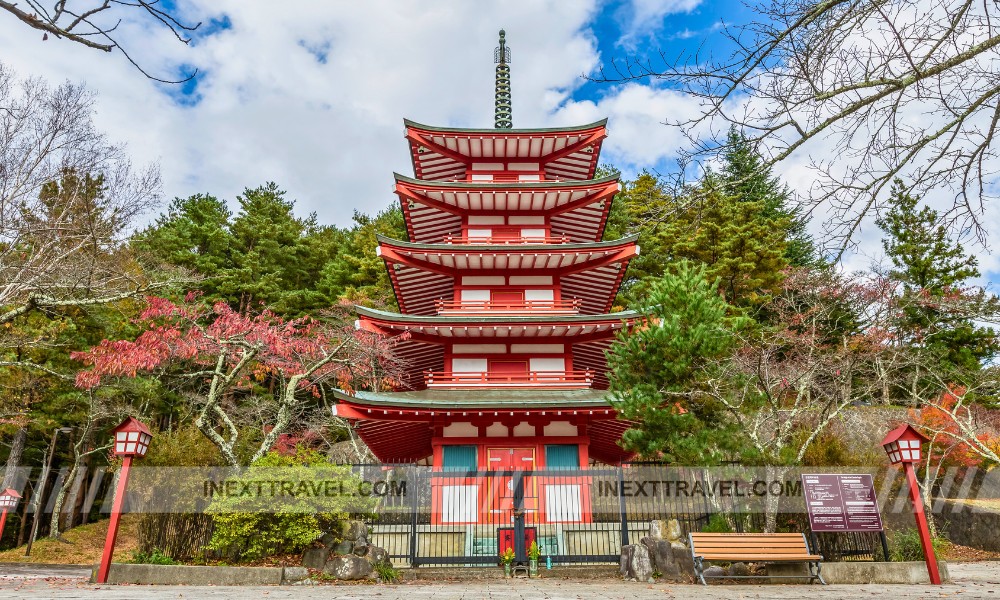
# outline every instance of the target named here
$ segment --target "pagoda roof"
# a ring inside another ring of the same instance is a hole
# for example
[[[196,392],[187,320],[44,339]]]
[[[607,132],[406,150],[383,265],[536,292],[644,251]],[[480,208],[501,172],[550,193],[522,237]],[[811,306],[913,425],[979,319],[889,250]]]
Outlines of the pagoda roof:
[[[405,136],[409,141],[414,170],[417,178],[427,180],[452,180],[465,177],[466,171],[473,163],[514,161],[539,163],[547,178],[579,180],[592,178],[597,167],[601,144],[607,133],[605,120],[579,126],[538,129],[472,129],[428,126],[404,119]]]
[[[601,390],[607,387],[605,352],[619,332],[641,316],[639,312],[631,311],[593,315],[465,316],[424,316],[408,315],[355,306],[359,318],[358,326],[387,335],[400,337],[393,348],[396,354],[409,368],[403,383],[404,388],[416,390],[425,388],[424,371],[443,371],[445,346],[454,343],[562,343],[570,346],[574,370],[594,372],[593,388]]]
[[[382,462],[415,461],[432,455],[433,424],[446,424],[454,420],[478,420],[536,418],[556,420],[566,419],[585,424],[590,457],[608,464],[614,464],[629,458],[631,454],[623,450],[617,442],[632,423],[617,419],[617,413],[606,400],[607,392],[599,390],[509,390],[427,390],[389,393],[333,391],[339,403],[335,408],[337,415],[354,421],[356,430],[362,439]]]
[[[516,325],[520,327],[537,327],[540,332],[522,334],[527,337],[542,336],[565,336],[591,332],[597,328],[603,331],[609,327],[619,329],[624,321],[639,318],[643,315],[637,311],[625,311],[601,314],[567,315],[548,315],[542,314],[485,316],[481,315],[461,316],[450,315],[444,316],[428,316],[397,313],[359,306],[355,306],[356,312],[363,318],[367,318],[392,328],[410,330],[469,328],[469,326],[476,329],[491,328],[509,329],[508,325]],[[498,334],[497,337],[518,337],[518,334]],[[446,337],[470,337],[464,334],[450,335],[442,333]],[[558,332],[549,332],[558,328]]]
[[[611,206],[610,200],[620,189],[617,177],[577,181],[494,182],[490,181],[452,182],[418,180],[395,173],[396,191],[400,198],[410,239],[416,242],[441,242],[446,236],[459,234],[464,216],[470,214],[549,215],[553,238],[564,234],[575,243],[600,240]]]
[[[457,278],[464,276],[529,275],[559,277],[563,299],[579,298],[582,312],[600,313],[610,310],[629,261],[639,253],[636,236],[605,242],[556,244],[521,244],[499,245],[471,244],[423,244],[400,241],[377,235],[379,245],[377,252],[386,261],[398,303],[403,312],[421,315],[434,315],[436,300],[452,300]]]
[[[614,412],[607,401],[608,391],[592,389],[574,389],[556,390],[507,388],[502,389],[449,390],[439,389],[393,392],[379,392],[357,391],[350,395],[335,390],[335,397],[374,407],[411,407],[423,409],[442,409],[459,412],[457,416],[470,416],[461,414],[464,409],[514,408],[519,409],[553,409],[560,410],[584,407],[599,407]]]

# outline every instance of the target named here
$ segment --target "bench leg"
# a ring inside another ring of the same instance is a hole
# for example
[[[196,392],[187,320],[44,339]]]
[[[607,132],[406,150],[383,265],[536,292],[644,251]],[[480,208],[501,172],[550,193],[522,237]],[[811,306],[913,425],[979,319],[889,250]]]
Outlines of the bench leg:
[[[702,557],[694,557],[694,567],[695,573],[701,584],[707,586],[707,583],[704,578],[703,573],[704,568],[703,561]]]
[[[822,585],[826,585],[826,583],[823,579],[821,573],[821,563],[817,562],[808,563],[810,575],[811,576],[810,583],[814,580],[818,580]]]

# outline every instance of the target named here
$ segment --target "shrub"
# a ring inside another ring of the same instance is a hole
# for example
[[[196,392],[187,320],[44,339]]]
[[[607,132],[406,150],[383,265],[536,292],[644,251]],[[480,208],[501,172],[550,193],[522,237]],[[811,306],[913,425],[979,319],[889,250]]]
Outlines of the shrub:
[[[325,532],[340,531],[340,525],[349,515],[348,508],[360,513],[370,503],[367,499],[350,496],[297,493],[280,497],[248,495],[224,496],[213,500],[208,510],[213,516],[215,524],[212,536],[207,548],[220,556],[237,561],[257,560],[270,556],[300,552]],[[268,489],[275,481],[290,482],[298,489],[329,482],[342,483],[345,490],[355,489],[359,481],[348,468],[330,465],[321,453],[300,448],[293,457],[271,452],[257,461],[248,469],[231,480],[254,489]]]
[[[163,553],[158,549],[154,549],[149,552],[133,551],[129,562],[137,564],[172,565],[179,563],[172,558]]]
[[[887,532],[888,541],[890,552],[890,560],[894,562],[913,561],[921,561],[925,559],[920,539],[919,532],[914,528]],[[933,537],[932,543],[935,553],[939,556],[949,548],[950,544],[945,538]]]
[[[709,533],[732,533],[732,528],[722,513],[715,513],[710,516],[708,521],[701,529],[702,532]]]
[[[373,568],[381,582],[386,583],[394,583],[399,580],[399,572],[389,561],[373,563]]]

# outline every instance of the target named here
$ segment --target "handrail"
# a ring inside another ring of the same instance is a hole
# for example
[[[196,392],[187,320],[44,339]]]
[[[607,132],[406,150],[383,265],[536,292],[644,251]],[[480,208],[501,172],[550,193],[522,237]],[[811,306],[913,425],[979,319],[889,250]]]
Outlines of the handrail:
[[[562,244],[569,243],[570,239],[567,235],[557,236],[529,236],[507,237],[479,236],[458,236],[451,234],[443,236],[443,242],[448,244],[469,245],[482,245],[486,244],[501,245],[551,244]]]
[[[582,300],[578,298],[565,300],[526,300],[519,302],[500,302],[480,300],[466,300],[450,301],[439,299],[435,301],[435,307],[438,314],[446,313],[503,312],[551,312],[578,313],[582,305]]]
[[[553,387],[589,387],[593,384],[595,373],[589,369],[584,371],[530,371],[522,373],[462,372],[448,371],[424,371],[425,383],[430,387]]]

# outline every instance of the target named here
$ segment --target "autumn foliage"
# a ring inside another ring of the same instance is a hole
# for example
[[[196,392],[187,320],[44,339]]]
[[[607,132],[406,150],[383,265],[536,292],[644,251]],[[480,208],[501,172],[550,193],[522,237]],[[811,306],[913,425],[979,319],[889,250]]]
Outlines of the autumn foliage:
[[[237,441],[240,436],[236,415],[250,407],[263,416],[264,435],[251,461],[268,452],[295,421],[310,411],[310,400],[321,396],[320,383],[328,383],[345,390],[394,386],[400,373],[391,353],[396,340],[351,327],[348,308],[343,305],[319,318],[305,317],[287,320],[267,310],[255,315],[237,311],[224,302],[204,303],[197,294],[188,294],[180,304],[160,297],[147,298],[147,306],[135,321],[144,330],[133,340],[103,340],[88,351],[75,353],[71,356],[89,368],[78,372],[75,385],[88,390],[112,378],[129,378],[163,369],[167,375],[186,381],[201,382],[195,423],[233,465],[243,462],[237,454]]]

